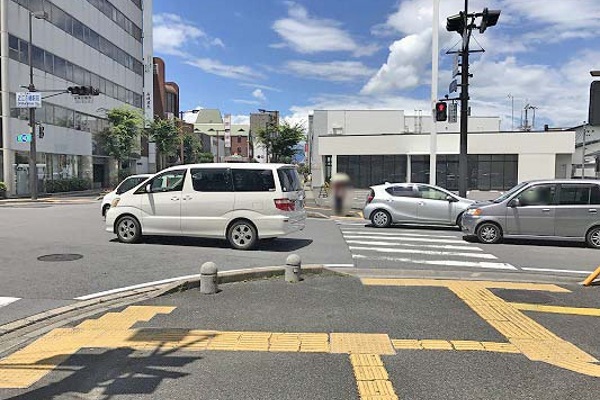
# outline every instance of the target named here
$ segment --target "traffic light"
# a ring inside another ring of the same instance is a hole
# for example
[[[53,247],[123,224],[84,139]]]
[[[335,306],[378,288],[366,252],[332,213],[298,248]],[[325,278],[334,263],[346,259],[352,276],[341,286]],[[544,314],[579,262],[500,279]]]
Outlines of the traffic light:
[[[501,11],[499,10],[489,10],[488,8],[484,8],[482,15],[482,20],[479,29],[480,33],[484,33],[488,27],[495,26],[498,22]]]
[[[465,26],[465,17],[463,12],[458,13],[447,18],[447,23],[446,28],[448,32],[458,32],[461,36],[464,34]]]
[[[437,102],[436,105],[436,121],[441,122],[446,121],[447,119],[447,103],[445,102]]]
[[[70,86],[72,87],[68,87],[67,91],[73,95],[88,96],[98,96],[100,93],[99,89],[95,88],[92,86]]]
[[[590,87],[589,114],[588,121],[590,126],[600,126],[600,81],[593,81]]]
[[[38,135],[39,139],[43,139],[45,134],[45,128],[44,126],[40,124],[38,127]]]

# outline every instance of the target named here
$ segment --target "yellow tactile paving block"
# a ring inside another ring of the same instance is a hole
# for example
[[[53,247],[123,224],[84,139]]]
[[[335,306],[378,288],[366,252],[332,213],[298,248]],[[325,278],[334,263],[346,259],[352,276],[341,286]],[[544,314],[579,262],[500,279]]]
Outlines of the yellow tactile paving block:
[[[392,339],[392,344],[396,350],[421,350],[422,348],[421,344],[419,340],[407,339]]]
[[[360,400],[399,400],[396,394],[380,356],[377,354],[350,354],[350,360],[357,383]]]
[[[453,348],[450,342],[442,340],[421,340],[421,345],[424,350],[453,350]]]
[[[379,355],[371,354],[351,354],[350,357],[351,364],[354,366],[383,366],[383,363]]]
[[[535,304],[521,303],[509,303],[514,307],[519,310],[524,311],[531,311],[547,313],[564,314],[568,315],[591,316],[600,317],[600,309],[594,308],[569,307],[559,306],[539,305]]]
[[[332,353],[365,354],[380,354],[391,355],[396,354],[388,335],[384,334],[369,334],[347,333],[332,333],[330,336]]]
[[[480,281],[468,281],[464,282],[449,280],[423,279],[408,279],[386,278],[361,278],[362,285],[383,286],[427,287],[448,287],[452,286],[463,287],[474,287],[473,285],[484,288],[491,289],[523,290],[552,292],[561,293],[570,293],[570,290],[566,289],[554,284],[540,284],[512,282]]]
[[[387,380],[375,380],[373,381],[357,381],[358,388],[359,394],[361,399],[369,399],[375,396],[394,396],[393,398],[397,399],[393,386],[391,382]]]

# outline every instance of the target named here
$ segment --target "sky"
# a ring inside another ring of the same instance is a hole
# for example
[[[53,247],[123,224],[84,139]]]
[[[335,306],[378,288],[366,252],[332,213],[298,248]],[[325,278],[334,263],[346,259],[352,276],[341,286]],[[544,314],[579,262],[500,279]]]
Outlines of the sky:
[[[167,79],[178,82],[181,89],[181,109],[218,108],[224,113],[232,113],[235,122],[246,123],[249,113],[260,109],[277,110],[292,121],[305,123],[313,109],[403,109],[409,114],[429,108],[431,92],[431,52],[433,0],[303,0],[293,1],[271,0],[154,0],[154,53],[165,60]],[[482,34],[475,32],[472,47],[482,46],[486,52],[471,55],[471,116],[501,116],[503,128],[510,129],[514,103],[515,127],[520,124],[522,110],[527,104],[536,107],[536,128],[541,129],[545,123],[553,127],[575,127],[587,119],[590,77],[589,70],[600,70],[600,0],[469,0],[470,11],[481,12],[485,7],[502,10],[498,24]],[[464,0],[441,0],[440,20],[440,45],[439,98],[447,94],[452,75],[452,57],[445,52],[454,49],[460,41],[458,34],[445,31],[446,17],[459,12],[464,5]]]

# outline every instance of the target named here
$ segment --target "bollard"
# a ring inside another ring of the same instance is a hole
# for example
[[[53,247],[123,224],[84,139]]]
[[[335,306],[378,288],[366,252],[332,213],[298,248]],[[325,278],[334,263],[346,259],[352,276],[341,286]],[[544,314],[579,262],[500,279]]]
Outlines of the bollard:
[[[285,272],[285,282],[298,283],[301,279],[301,257],[295,254],[292,254],[287,257],[286,261]]]
[[[218,289],[217,276],[218,269],[215,263],[211,262],[206,262],[201,266],[200,287],[200,292],[203,294],[213,294],[217,293]]]

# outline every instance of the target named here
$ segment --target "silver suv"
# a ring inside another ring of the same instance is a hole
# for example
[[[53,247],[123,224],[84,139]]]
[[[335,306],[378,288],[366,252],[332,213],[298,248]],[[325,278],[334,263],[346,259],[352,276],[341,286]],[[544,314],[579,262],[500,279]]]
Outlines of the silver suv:
[[[462,214],[474,201],[462,198],[440,187],[425,184],[399,183],[393,184],[387,183],[371,187],[363,213],[365,219],[370,219],[373,225],[378,228],[385,228],[394,223],[406,223],[429,224],[453,226],[460,225],[460,219]]]
[[[477,237],[480,242],[489,244],[498,243],[503,237],[526,238],[538,238],[560,240],[585,241],[591,247],[600,248],[600,180],[541,180],[524,182],[516,186],[491,203],[473,205],[464,213],[461,223],[463,231],[468,235]]]

